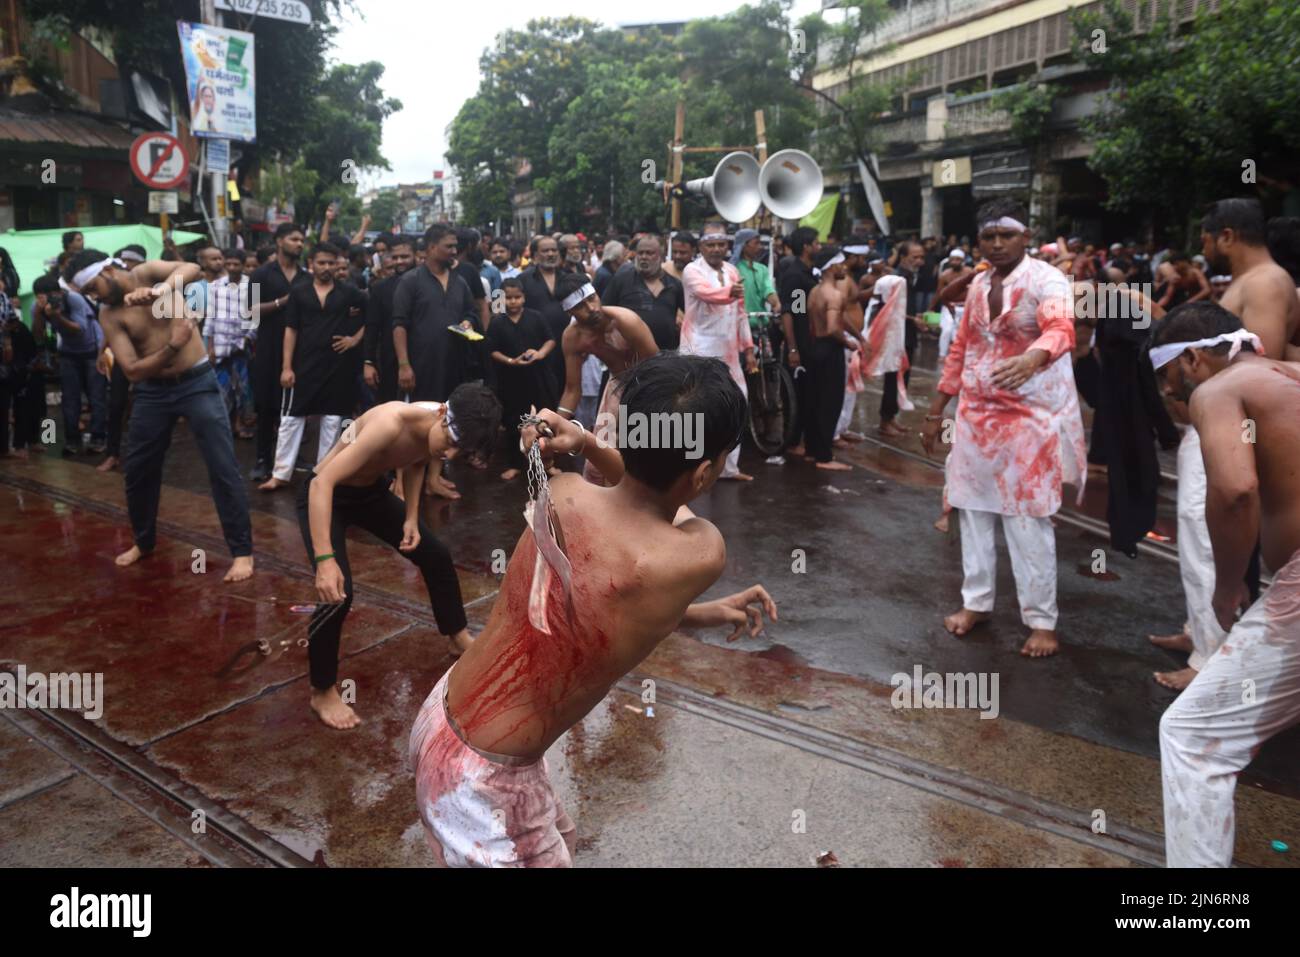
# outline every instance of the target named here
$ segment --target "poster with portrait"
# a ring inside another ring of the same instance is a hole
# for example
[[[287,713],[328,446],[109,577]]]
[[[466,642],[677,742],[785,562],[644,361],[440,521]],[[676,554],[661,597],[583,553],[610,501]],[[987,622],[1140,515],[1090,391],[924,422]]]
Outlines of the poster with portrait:
[[[186,75],[192,132],[195,137],[228,139],[250,143],[256,142],[254,50],[254,36],[250,33],[201,24],[178,21],[181,50]]]

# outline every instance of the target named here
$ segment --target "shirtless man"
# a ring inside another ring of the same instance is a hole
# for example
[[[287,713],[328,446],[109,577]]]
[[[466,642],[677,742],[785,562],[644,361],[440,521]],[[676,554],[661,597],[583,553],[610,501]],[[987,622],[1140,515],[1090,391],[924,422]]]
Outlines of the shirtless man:
[[[223,581],[244,581],[253,575],[252,538],[246,492],[238,470],[230,424],[216,375],[195,324],[186,314],[184,286],[201,278],[196,264],[150,261],[131,268],[97,250],[84,250],[70,259],[63,276],[71,288],[101,304],[99,320],[116,361],[128,380],[136,384],[129,428],[132,441],[124,462],[125,489],[134,545],[114,559],[120,568],[131,565],[153,552],[165,454],[178,417],[185,417],[204,458],[223,532],[234,561]]]
[[[558,576],[552,577],[546,619],[552,634],[541,633],[530,621],[529,600],[538,548],[531,531],[525,530],[516,546],[485,630],[433,689],[416,720],[409,743],[419,810],[437,864],[447,866],[571,866],[575,827],[555,799],[542,757],[551,745],[601,701],[614,685],[678,627],[733,626],[729,640],[761,631],[763,610],[775,621],[776,606],[761,586],[714,602],[692,604],[721,574],[727,559],[724,541],[715,527],[683,507],[715,483],[747,420],[747,403],[723,363],[711,358],[665,354],[647,359],[619,378],[620,394],[630,413],[642,415],[695,415],[703,424],[703,456],[689,459],[685,450],[669,448],[615,448],[597,444],[577,425],[548,410],[539,414],[558,434],[542,443],[545,452],[577,451],[590,456],[604,475],[621,480],[611,487],[594,486],[566,473],[551,481],[550,490],[572,568],[574,621],[569,621]]]
[[[1289,274],[1274,262],[1266,244],[1264,216],[1259,202],[1252,199],[1229,199],[1216,202],[1208,208],[1202,223],[1202,247],[1211,272],[1233,276],[1220,304],[1236,316],[1245,329],[1259,337],[1265,357],[1300,359],[1300,350],[1293,345],[1300,333],[1300,307]],[[1180,571],[1188,606],[1188,629],[1180,633],[1149,638],[1153,644],[1164,649],[1190,653],[1188,665],[1180,670],[1155,673],[1155,681],[1172,690],[1183,691],[1225,639],[1225,631],[1215,626],[1210,607],[1214,560],[1201,502],[1206,489],[1205,459],[1194,424],[1184,434],[1179,456],[1179,499],[1187,492],[1188,509],[1180,509],[1180,521],[1188,527],[1179,531]]]
[[[838,284],[845,303],[843,316],[846,331],[862,344],[865,330],[865,306],[870,301],[871,293],[862,291],[858,278],[866,272],[866,261],[871,252],[869,245],[845,245],[843,250],[845,259],[842,277]],[[840,414],[836,427],[833,445],[839,449],[864,440],[866,435],[850,429],[858,395],[865,389],[859,351],[845,353],[846,387]]]
[[[1259,356],[1259,338],[1226,310],[1212,303],[1198,303],[1173,313],[1157,331],[1150,354],[1169,396],[1190,402],[1190,415],[1200,438],[1208,482],[1205,511],[1214,554],[1213,612],[1228,638],[1160,719],[1167,866],[1230,866],[1235,834],[1233,796],[1238,774],[1246,768],[1265,741],[1300,720],[1300,484],[1300,364]],[[1275,572],[1272,585],[1239,619],[1236,613],[1250,599],[1243,581],[1256,542],[1261,542],[1264,563]]]
[[[861,347],[856,338],[849,332],[845,322],[846,297],[841,287],[845,273],[845,257],[835,245],[825,245],[815,256],[821,274],[820,280],[809,295],[808,308],[813,351],[806,359],[811,377],[806,395],[808,406],[805,412],[805,439],[809,455],[814,459],[816,468],[828,471],[850,471],[854,466],[835,460],[832,452],[834,433],[844,402],[845,386],[845,349],[856,351]]]
[[[1272,258],[1266,243],[1266,223],[1259,200],[1235,198],[1217,201],[1209,207],[1203,220],[1201,234],[1203,253],[1213,273],[1232,276],[1231,283],[1222,296],[1221,305],[1238,317],[1246,328],[1260,337],[1266,357],[1300,362],[1300,303],[1292,277]]]
[[[419,519],[420,493],[427,465],[453,459],[459,452],[488,454],[496,441],[501,406],[490,390],[478,383],[457,386],[446,403],[393,401],[369,409],[335,444],[299,491],[298,510],[300,529],[315,571],[320,602],[308,626],[312,709],[333,729],[350,729],[362,720],[341,698],[336,687],[341,632],[353,598],[352,576],[347,554],[347,528],[359,525],[397,550],[420,569],[440,632],[447,636],[451,654],[458,655],[471,645],[457,575],[448,550]],[[401,470],[405,496],[399,499],[390,489],[393,471]]]
[[[582,367],[589,355],[595,355],[609,370],[610,379],[603,392],[598,410],[598,422],[617,421],[600,415],[617,416],[619,402],[616,390],[612,386],[617,375],[638,362],[658,353],[658,347],[648,326],[634,311],[622,307],[602,306],[599,295],[584,274],[572,273],[563,275],[556,281],[556,292],[564,309],[572,317],[562,336],[561,343],[565,366],[565,384],[557,411],[572,420],[581,397]],[[597,466],[589,456],[584,473],[590,482],[603,481]],[[506,423],[511,428],[518,423]]]

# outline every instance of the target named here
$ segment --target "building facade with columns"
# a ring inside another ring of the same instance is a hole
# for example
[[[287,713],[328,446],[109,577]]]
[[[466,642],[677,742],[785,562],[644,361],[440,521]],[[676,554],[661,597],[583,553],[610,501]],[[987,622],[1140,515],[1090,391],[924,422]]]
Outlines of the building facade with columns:
[[[1080,122],[1100,109],[1110,76],[1079,64],[1074,51],[1084,41],[1077,35],[1072,15],[1101,9],[1097,0],[889,0],[894,11],[870,38],[856,75],[896,90],[889,112],[870,121],[871,143],[879,162],[880,184],[893,235],[970,236],[976,207],[990,197],[1011,194],[1029,203],[1033,222],[1043,236],[1076,235],[1095,242],[1141,236],[1151,224],[1105,209],[1106,183],[1086,165],[1093,149]],[[1016,133],[1006,99],[1030,85],[1044,86],[1053,96],[1051,110],[1033,142]],[[827,187],[852,197],[854,210],[867,212],[857,170],[826,168]],[[1125,0],[1137,30],[1149,29],[1169,0]],[[1183,22],[1218,11],[1227,0],[1176,0],[1176,12]],[[823,70],[815,75],[812,85],[832,96],[845,87],[845,75]]]

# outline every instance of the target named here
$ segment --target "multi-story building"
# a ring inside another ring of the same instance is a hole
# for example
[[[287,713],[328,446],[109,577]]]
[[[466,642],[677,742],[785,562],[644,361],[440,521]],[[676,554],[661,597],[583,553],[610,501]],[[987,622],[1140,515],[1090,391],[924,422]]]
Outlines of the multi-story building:
[[[66,48],[38,40],[17,3],[0,3],[0,234],[9,229],[60,228],[147,221],[148,191],[131,175],[128,150],[137,133],[171,126],[171,91],[163,78],[120,70],[108,40],[91,28],[73,33]],[[181,139],[192,157],[197,154],[181,119]],[[54,98],[41,91],[40,74],[59,91]],[[189,202],[188,186],[181,190],[183,203]]]
[[[889,0],[895,12],[879,25],[862,56],[854,78],[897,88],[890,113],[870,123],[871,145],[879,159],[881,188],[894,234],[961,235],[972,233],[975,207],[989,197],[1010,192],[1030,202],[1033,221],[1046,234],[1068,233],[1098,239],[1137,234],[1147,224],[1104,209],[1105,183],[1086,165],[1093,148],[1080,128],[1080,120],[1097,111],[1110,78],[1078,63],[1074,52],[1079,40],[1070,17],[1078,11],[1101,8],[1096,0]],[[1012,134],[1012,118],[998,94],[1031,81],[1048,85],[1055,98],[1038,144],[1027,144]],[[1158,11],[1172,8],[1182,21],[1219,10],[1226,0],[1125,0],[1137,30],[1151,27]],[[827,187],[861,197],[856,168],[826,169]],[[828,70],[814,75],[813,86],[833,96],[844,88],[846,77]],[[823,7],[834,8],[835,0],[823,0]]]

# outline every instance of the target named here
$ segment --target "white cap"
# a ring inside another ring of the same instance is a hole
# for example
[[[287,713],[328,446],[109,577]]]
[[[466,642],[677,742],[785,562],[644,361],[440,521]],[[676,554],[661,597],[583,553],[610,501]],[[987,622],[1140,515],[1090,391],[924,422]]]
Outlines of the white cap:
[[[955,248],[949,251],[947,259],[959,258],[963,260],[967,257],[964,251],[958,248]]]

